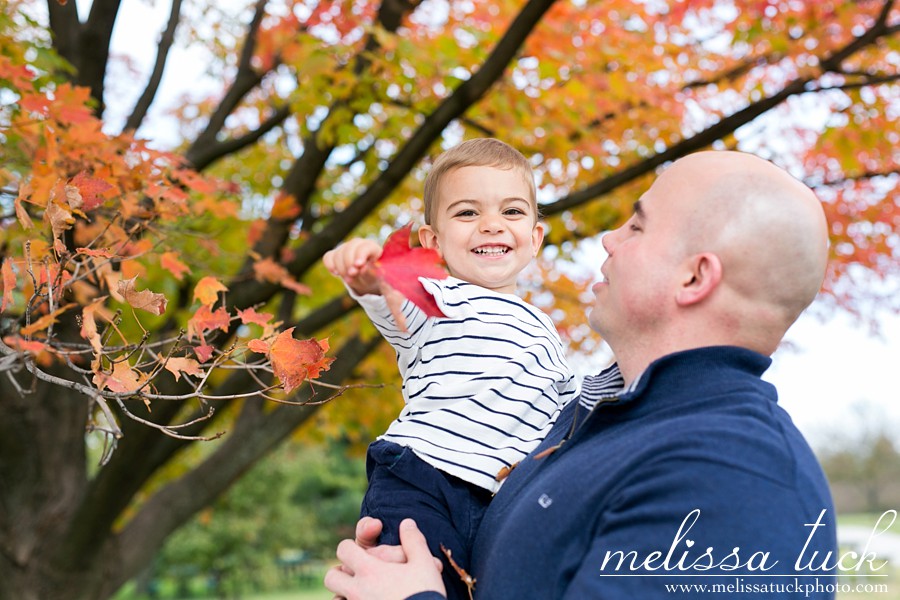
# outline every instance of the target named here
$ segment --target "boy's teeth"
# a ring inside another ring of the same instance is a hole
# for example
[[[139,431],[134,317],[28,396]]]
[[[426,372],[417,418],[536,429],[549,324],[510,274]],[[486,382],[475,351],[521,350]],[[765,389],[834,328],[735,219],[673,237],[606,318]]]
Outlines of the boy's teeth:
[[[508,247],[504,246],[491,246],[489,247],[480,247],[475,249],[474,252],[478,254],[485,255],[500,255],[504,254],[508,252]]]

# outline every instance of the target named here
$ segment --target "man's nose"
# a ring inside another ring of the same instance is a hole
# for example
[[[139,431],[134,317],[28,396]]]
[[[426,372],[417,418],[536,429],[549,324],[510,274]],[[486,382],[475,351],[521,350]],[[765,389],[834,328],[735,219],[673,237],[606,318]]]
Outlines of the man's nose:
[[[620,230],[618,229],[614,230],[610,230],[602,233],[600,241],[602,246],[607,253],[611,255],[616,242],[616,238],[615,234]]]

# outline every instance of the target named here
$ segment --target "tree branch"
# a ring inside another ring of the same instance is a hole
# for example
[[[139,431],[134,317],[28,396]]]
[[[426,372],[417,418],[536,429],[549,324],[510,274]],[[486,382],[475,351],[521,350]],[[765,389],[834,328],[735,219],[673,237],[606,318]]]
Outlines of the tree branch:
[[[59,54],[75,67],[78,63],[79,42],[82,26],[78,18],[76,2],[61,3],[53,0],[49,0],[47,4],[50,28],[52,29],[54,46]]]
[[[209,165],[211,161],[208,156],[219,143],[216,139],[224,127],[227,118],[234,110],[246,94],[260,83],[263,77],[252,68],[252,59],[256,45],[260,27],[264,16],[267,0],[257,0],[253,18],[249,26],[238,64],[238,68],[234,81],[210,118],[205,129],[191,145],[185,155],[186,160],[198,171]]]
[[[180,8],[183,0],[173,0],[167,25],[159,41],[155,64],[147,84],[142,94],[128,118],[124,127],[124,131],[135,131],[140,127],[155,97],[159,87],[170,50],[174,42],[176,30],[180,20]]]
[[[502,75],[531,32],[555,0],[530,0],[514,20],[505,34],[477,72],[455,89],[422,124],[391,161],[389,165],[365,192],[360,195],[342,212],[336,215],[330,223],[298,248],[295,257],[288,266],[292,274],[299,278],[328,250],[334,247],[368,216],[396,187],[440,136],[446,127],[480,99]],[[271,294],[271,288],[257,285],[240,287],[231,297],[236,306],[249,306],[266,300]]]
[[[165,487],[148,500],[117,537],[106,545],[101,560],[121,561],[123,567],[115,572],[122,574],[132,573],[153,556],[169,534],[222,493],[261,457],[281,442],[317,411],[320,405],[283,406],[273,411],[247,411],[240,420],[240,429],[227,436],[219,449],[194,470]],[[330,370],[321,378],[324,383],[338,385],[348,377],[359,363],[379,343],[378,338],[368,343],[354,337],[343,346]],[[306,387],[301,393],[308,401],[315,394],[311,387]],[[109,581],[110,589],[117,589],[125,581]]]
[[[97,102],[96,114],[101,117],[105,109],[104,90],[104,81],[109,59],[109,48],[112,33],[122,0],[95,0],[92,4],[88,19],[81,32],[79,42],[76,83],[90,87],[92,96]]]

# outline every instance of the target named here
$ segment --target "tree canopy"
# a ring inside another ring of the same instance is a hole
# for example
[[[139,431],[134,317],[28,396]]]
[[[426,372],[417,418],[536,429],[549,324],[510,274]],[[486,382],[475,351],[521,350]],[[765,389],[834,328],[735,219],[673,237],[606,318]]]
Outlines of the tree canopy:
[[[852,309],[874,299],[896,305],[898,239],[900,11],[893,0],[605,0],[493,0],[489,1],[341,0],[172,1],[149,72],[110,49],[116,26],[133,9],[117,0],[0,0],[0,201],[1,215],[0,399],[0,598],[106,598],[144,567],[168,536],[339,393],[334,414],[378,410],[349,399],[348,386],[391,379],[393,364],[363,359],[383,352],[338,282],[323,272],[320,256],[350,235],[379,236],[417,219],[424,175],[439,150],[469,136],[497,136],[531,156],[549,229],[540,281],[526,290],[553,315],[575,349],[587,341],[577,282],[557,267],[577,242],[619,224],[657,169],[682,155],[705,148],[739,148],[776,161],[814,187],[832,224],[832,260],[824,293]],[[181,82],[178,102],[158,97],[163,77],[186,46],[204,55],[204,80]]]

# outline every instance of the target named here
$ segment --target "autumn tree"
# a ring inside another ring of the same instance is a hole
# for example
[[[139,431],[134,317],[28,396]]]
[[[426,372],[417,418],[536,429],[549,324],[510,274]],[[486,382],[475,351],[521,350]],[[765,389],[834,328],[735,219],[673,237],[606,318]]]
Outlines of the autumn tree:
[[[897,275],[898,79],[900,13],[893,0],[483,1],[257,0],[251,4],[172,0],[150,72],[137,72],[128,58],[111,52],[113,34],[130,9],[118,1],[0,0],[0,109],[3,296],[0,311],[0,599],[105,599],[144,567],[170,534],[317,412],[322,402],[357,382],[379,340],[367,334],[341,287],[322,272],[320,256],[349,235],[380,235],[410,221],[421,208],[421,182],[434,154],[463,137],[496,135],[532,156],[549,229],[549,259],[567,255],[576,241],[618,224],[659,166],[695,150],[732,147],[753,151],[788,167],[818,191],[832,220],[833,258],[826,291],[845,305],[861,302],[857,278]],[[182,45],[207,52],[206,79],[221,86],[209,94],[187,94],[167,114],[181,140],[164,147],[150,121],[164,74]],[[554,310],[563,333],[585,339],[577,300],[564,276],[545,261],[545,288],[570,312]],[[330,404],[340,414],[344,398]]]

